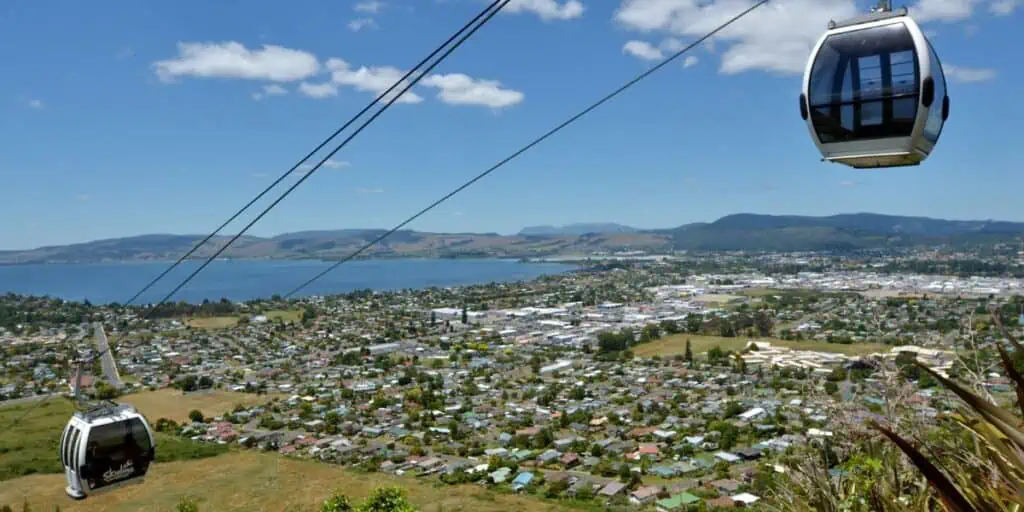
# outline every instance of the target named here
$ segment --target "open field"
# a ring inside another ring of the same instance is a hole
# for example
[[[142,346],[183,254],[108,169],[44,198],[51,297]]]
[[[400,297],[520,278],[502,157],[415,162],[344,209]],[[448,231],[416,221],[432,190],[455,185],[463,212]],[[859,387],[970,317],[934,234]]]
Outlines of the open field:
[[[223,316],[195,317],[186,318],[181,321],[194,328],[201,329],[220,329],[232,327],[238,324],[239,315],[227,315]],[[286,323],[300,321],[302,312],[298,310],[271,310],[263,314],[270,320],[279,319]]]
[[[235,326],[238,322],[238,316],[212,316],[210,317],[194,317],[183,319],[183,322],[193,328],[200,329],[221,329]]]
[[[233,410],[236,405],[255,405],[267,403],[273,400],[276,395],[260,395],[219,390],[203,391],[185,394],[171,387],[158,390],[126,395],[119,400],[131,404],[152,421],[162,418],[170,419],[180,423],[187,421],[188,413],[196,408],[211,418]]]
[[[690,297],[690,301],[707,304],[724,305],[735,301],[739,301],[743,299],[743,296],[739,295],[719,294],[705,294],[701,295],[695,295]]]
[[[574,510],[568,506],[527,497],[495,493],[474,485],[451,487],[431,484],[413,477],[396,477],[380,473],[365,474],[327,464],[287,458],[273,454],[244,451],[201,460],[154,464],[143,484],[92,497],[80,502],[71,501],[63,493],[64,475],[32,475],[0,483],[0,505],[9,504],[16,508],[27,498],[33,510],[52,510],[57,504],[65,511],[172,511],[183,495],[197,500],[201,511],[317,511],[320,503],[337,490],[360,500],[374,488],[386,485],[398,485],[406,489],[411,502],[425,512],[443,511],[492,512]]]
[[[60,434],[75,409],[70,401],[62,397],[56,397],[41,403],[31,403],[0,409],[0,423],[5,429],[0,437],[0,482],[35,473],[58,473],[62,471],[57,454]],[[226,453],[229,449],[226,445],[198,444],[172,436],[157,433],[157,462],[165,462],[203,458]]]
[[[751,339],[746,337],[735,337],[731,338],[683,333],[667,336],[659,340],[636,346],[632,348],[634,354],[641,357],[666,356],[685,353],[686,340],[691,339],[691,348],[694,353],[705,352],[716,346],[724,350],[742,350]],[[847,355],[862,355],[877,352],[889,352],[891,347],[883,344],[867,343],[861,343],[845,345],[818,341],[788,341],[772,338],[760,338],[752,340],[769,342],[774,346],[786,347],[794,349],[839,353]]]

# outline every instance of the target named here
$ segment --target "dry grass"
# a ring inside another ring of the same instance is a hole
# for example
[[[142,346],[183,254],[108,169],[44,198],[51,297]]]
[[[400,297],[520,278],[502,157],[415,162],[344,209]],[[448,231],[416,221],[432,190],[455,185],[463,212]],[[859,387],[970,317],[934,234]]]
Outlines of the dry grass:
[[[50,511],[58,504],[63,511],[146,511],[159,512],[172,511],[182,496],[189,496],[197,500],[201,511],[314,511],[335,489],[360,500],[381,485],[399,485],[407,490],[411,502],[425,512],[460,510],[478,512],[546,511],[571,510],[565,506],[526,497],[493,493],[474,485],[452,487],[432,485],[412,477],[396,477],[380,473],[362,474],[336,466],[247,451],[231,453],[213,458],[194,461],[157,464],[152,467],[143,484],[88,498],[76,503],[64,496],[64,475],[34,475],[0,483],[0,504],[11,504],[16,510],[26,498],[34,510]]]
[[[634,354],[641,357],[666,356],[685,353],[686,340],[691,339],[691,349],[695,354],[707,351],[716,346],[724,350],[742,350],[751,339],[746,337],[734,337],[730,338],[715,336],[688,334],[678,334],[669,336],[656,341],[632,347]],[[870,343],[838,344],[819,341],[788,341],[771,338],[761,338],[752,340],[768,342],[775,346],[804,350],[839,353],[847,355],[861,355],[878,352],[889,352],[892,347],[882,344]]]
[[[238,322],[238,316],[214,316],[210,317],[193,317],[182,320],[183,322],[193,328],[202,329],[221,329],[235,326]]]
[[[293,322],[298,322],[301,320],[302,310],[272,310],[265,313],[269,320],[279,319],[286,323]]]
[[[222,329],[237,326],[240,315],[226,315],[224,316],[198,317],[192,317],[181,320],[192,328],[203,329]],[[271,310],[264,313],[269,320],[279,319],[286,323],[300,322],[302,312],[299,310]]]
[[[270,402],[275,395],[260,395],[218,390],[185,394],[169,387],[155,391],[150,391],[124,396],[120,401],[132,404],[152,421],[161,418],[166,418],[181,423],[187,420],[188,414],[192,409],[198,409],[210,418],[231,411],[237,405],[256,405]]]

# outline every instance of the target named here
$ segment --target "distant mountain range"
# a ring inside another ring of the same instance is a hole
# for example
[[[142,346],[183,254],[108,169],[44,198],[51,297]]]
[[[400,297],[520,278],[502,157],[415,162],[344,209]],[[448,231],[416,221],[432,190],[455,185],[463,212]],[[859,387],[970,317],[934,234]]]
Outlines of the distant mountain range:
[[[536,235],[582,235],[592,233],[630,233],[640,231],[639,229],[615,223],[577,223],[559,227],[546,225],[542,226],[534,226],[524,228],[517,234],[521,236]]]
[[[494,233],[433,233],[404,230],[397,232],[366,253],[366,257],[536,257],[624,250],[666,251],[671,249],[774,251],[841,250],[928,245],[965,245],[1015,241],[1024,234],[1024,223],[997,221],[960,221],[861,213],[822,217],[733,214],[709,223],[694,223],[668,229],[642,230],[613,223],[573,224],[561,227],[543,226],[525,228],[515,235],[501,235]],[[0,251],[0,264],[161,260],[175,259],[204,237],[197,235],[176,235],[154,234],[16,251]],[[288,233],[272,237],[243,236],[221,256],[238,259],[339,259],[384,233],[381,229],[345,229]],[[228,240],[229,236],[219,236],[195,253],[195,257],[207,257]]]

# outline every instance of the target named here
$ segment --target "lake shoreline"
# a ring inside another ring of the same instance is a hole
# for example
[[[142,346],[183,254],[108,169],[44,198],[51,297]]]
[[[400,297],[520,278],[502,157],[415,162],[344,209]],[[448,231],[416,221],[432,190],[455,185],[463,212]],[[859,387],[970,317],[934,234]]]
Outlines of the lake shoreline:
[[[483,256],[475,255],[462,257],[444,256],[431,256],[398,255],[394,256],[363,256],[354,258],[349,261],[371,261],[376,260],[383,261],[406,260],[436,260],[440,261],[451,260],[478,260],[511,261],[523,263],[534,263],[557,262],[556,260],[547,260],[543,258],[537,258],[510,256]],[[62,265],[149,264],[163,263],[171,264],[177,261],[176,259],[153,259],[102,260],[52,260],[17,262],[6,262],[0,261],[0,267],[13,267],[31,265]],[[218,258],[214,261],[259,262],[291,262],[312,261],[330,263],[335,263],[346,258],[331,258],[265,257],[263,258]],[[207,257],[186,258],[185,262],[205,261]]]
[[[504,258],[469,259],[389,258],[354,260],[325,275],[296,296],[319,296],[345,294],[357,290],[391,291],[405,289],[445,288],[493,283],[528,282],[543,276],[577,272],[586,269],[584,265],[530,262]],[[80,264],[43,263],[0,266],[0,292],[34,296],[45,296],[71,301],[88,301],[95,304],[123,303],[151,280],[165,271],[172,261],[151,260]],[[236,301],[267,299],[288,292],[301,283],[331,267],[335,262],[320,260],[297,260],[247,259],[243,260],[216,260],[170,300],[195,303],[225,299]],[[202,260],[186,260],[133,303],[156,303],[201,264]]]

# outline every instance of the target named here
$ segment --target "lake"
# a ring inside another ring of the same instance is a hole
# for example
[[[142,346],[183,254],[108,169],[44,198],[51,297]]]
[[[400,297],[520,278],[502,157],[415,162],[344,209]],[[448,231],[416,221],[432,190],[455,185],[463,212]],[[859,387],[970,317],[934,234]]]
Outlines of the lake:
[[[340,266],[303,290],[301,295],[322,295],[343,293],[358,289],[391,290],[409,288],[441,287],[532,279],[547,274],[554,274],[575,270],[576,266],[557,263],[522,263],[511,260],[485,259],[390,259],[350,261]],[[51,264],[0,266],[0,293],[14,292],[19,294],[44,295],[79,301],[86,299],[94,303],[125,302],[173,262],[131,262],[95,264]],[[285,294],[329,266],[331,262],[303,260],[232,260],[213,262],[188,285],[178,292],[172,299],[200,303],[203,299],[218,300],[223,297],[233,300],[244,300],[269,297],[275,294]],[[182,264],[137,300],[135,304],[156,302],[200,265],[200,261],[190,261]]]

